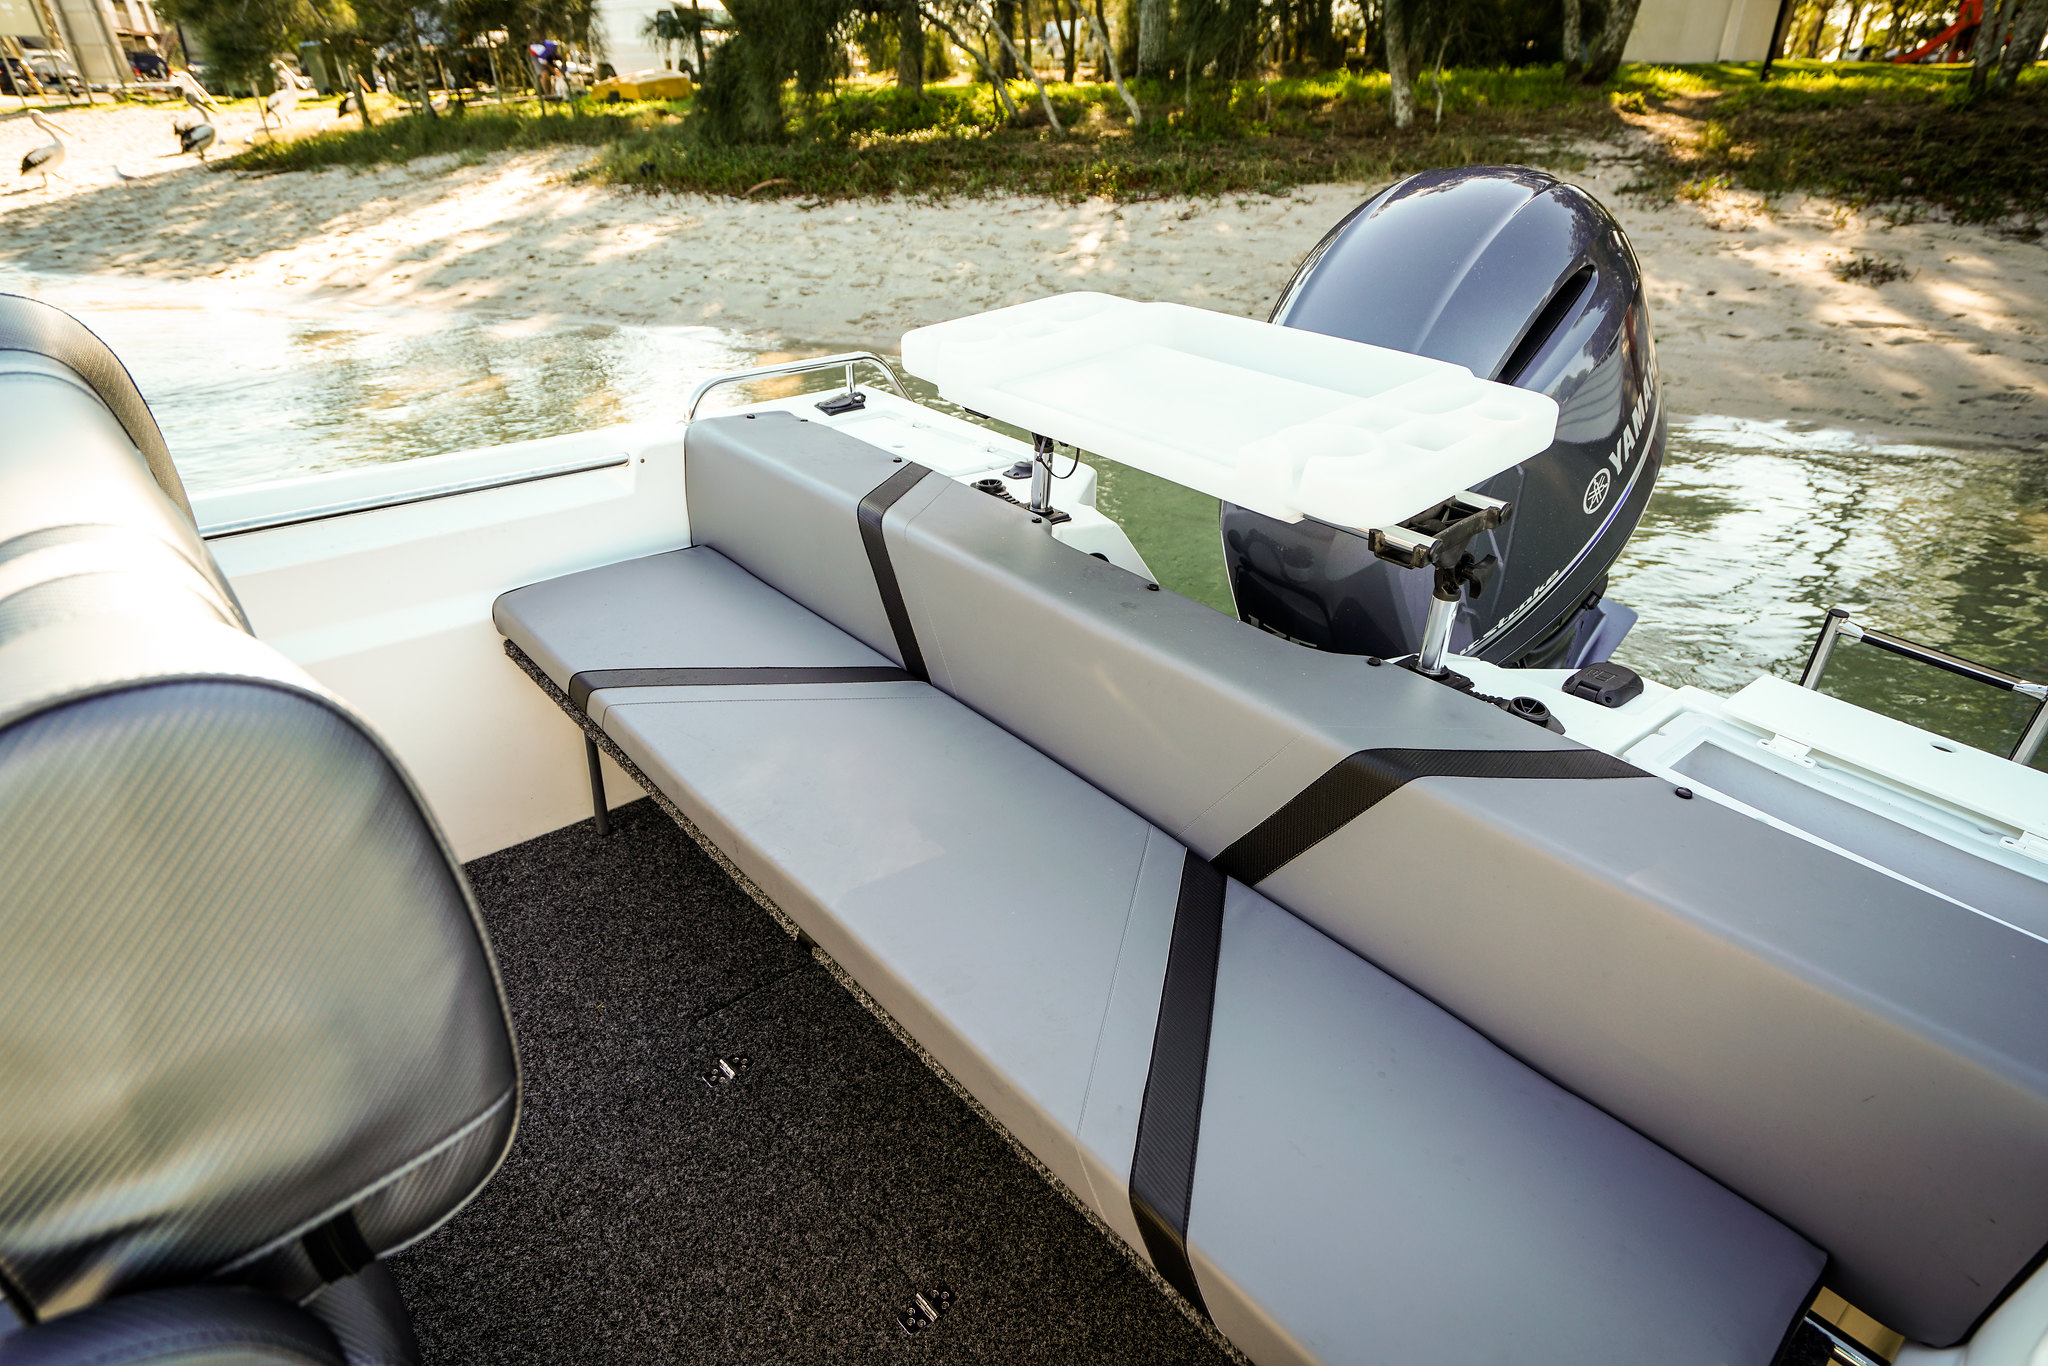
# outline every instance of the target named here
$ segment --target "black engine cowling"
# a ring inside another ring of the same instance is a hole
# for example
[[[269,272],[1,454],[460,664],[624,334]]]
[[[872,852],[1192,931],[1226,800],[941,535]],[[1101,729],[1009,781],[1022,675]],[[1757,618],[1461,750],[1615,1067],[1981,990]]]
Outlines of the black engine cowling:
[[[1664,454],[1666,432],[1640,269],[1618,224],[1587,194],[1533,168],[1485,167],[1421,173],[1391,187],[1347,215],[1306,258],[1273,311],[1272,321],[1461,364],[1477,375],[1548,394],[1561,405],[1556,438],[1548,450],[1480,486],[1477,491],[1515,504],[1510,521],[1486,535],[1502,566],[1480,594],[1462,604],[1452,638],[1453,650],[1504,665],[1575,668],[1605,658],[1635,619],[1633,612],[1603,598],[1607,572],[1642,516]],[[1249,622],[1322,650],[1393,657],[1417,649],[1431,586],[1430,575],[1396,568],[1373,557],[1364,536],[1312,522],[1286,523],[1225,503],[1221,534],[1238,613]]]

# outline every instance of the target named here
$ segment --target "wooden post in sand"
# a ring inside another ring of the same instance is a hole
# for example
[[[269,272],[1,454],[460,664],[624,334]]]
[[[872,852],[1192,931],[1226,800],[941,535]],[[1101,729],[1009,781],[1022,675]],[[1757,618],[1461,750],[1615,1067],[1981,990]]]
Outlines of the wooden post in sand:
[[[78,72],[87,105],[93,104],[92,89],[77,56],[77,47],[60,10],[54,8],[50,0],[36,0],[45,31],[62,56],[71,63]],[[62,74],[60,69],[58,82],[62,85]],[[69,93],[67,88],[64,92],[68,103]]]
[[[21,77],[21,83],[17,86],[16,93],[25,111],[29,106],[28,96],[31,91],[41,97],[47,106],[49,102],[49,94],[27,62],[26,55],[15,37],[0,34],[0,54],[10,58]]]

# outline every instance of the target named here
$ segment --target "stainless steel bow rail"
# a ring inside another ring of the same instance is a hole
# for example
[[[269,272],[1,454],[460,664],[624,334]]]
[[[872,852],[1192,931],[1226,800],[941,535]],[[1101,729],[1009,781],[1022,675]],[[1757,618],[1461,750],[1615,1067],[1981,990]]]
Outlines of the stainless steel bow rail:
[[[717,375],[702,382],[693,390],[687,407],[685,421],[693,420],[702,401],[711,391],[729,384],[808,373],[844,367],[845,392],[825,402],[836,406],[825,409],[832,414],[860,409],[865,404],[855,385],[855,367],[865,362],[880,370],[890,386],[904,399],[914,402],[891,363],[876,353],[862,351],[838,354],[753,368]]]
[[[1819,637],[1799,680],[1800,686],[1817,690],[1836,643],[1845,639],[1867,644],[1909,660],[1928,665],[1972,681],[2034,699],[2038,705],[2008,758],[2023,765],[2031,762],[2048,736],[2048,684],[2030,681],[1858,623],[1846,608],[1829,608]]]

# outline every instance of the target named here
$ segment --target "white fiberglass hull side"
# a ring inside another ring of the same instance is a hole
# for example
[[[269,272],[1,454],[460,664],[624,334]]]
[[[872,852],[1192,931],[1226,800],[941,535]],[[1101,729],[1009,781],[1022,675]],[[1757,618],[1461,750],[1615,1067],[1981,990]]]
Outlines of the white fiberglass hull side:
[[[689,543],[679,428],[646,424],[195,497],[200,527],[291,514],[563,465],[617,458],[601,468],[207,539],[260,636],[360,709],[404,760],[465,861],[525,840],[589,814],[582,746],[550,706],[505,659],[488,611],[495,595],[522,582]],[[607,789],[623,800],[637,794],[615,770]]]

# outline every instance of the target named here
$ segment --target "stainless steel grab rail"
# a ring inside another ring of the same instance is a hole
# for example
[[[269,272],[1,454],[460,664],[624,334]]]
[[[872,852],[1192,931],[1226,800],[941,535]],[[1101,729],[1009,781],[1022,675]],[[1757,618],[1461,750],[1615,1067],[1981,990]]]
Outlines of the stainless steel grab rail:
[[[480,476],[454,482],[217,523],[199,528],[203,539],[212,540],[402,506],[627,465],[632,458],[623,452],[598,457],[577,459],[546,466]]]
[[[893,367],[886,359],[874,353],[862,351],[834,355],[759,367],[718,375],[701,382],[692,393],[684,420],[693,420],[704,397],[712,391],[727,384],[807,373],[844,366],[847,392],[854,392],[854,367],[862,363],[869,363],[879,369],[890,385],[907,401],[913,401]]]
[[[2048,737],[2048,684],[2037,683],[1853,621],[1850,611],[1834,606],[1828,610],[1824,625],[1798,682],[1801,687],[1817,690],[1836,643],[1842,639],[1861,642],[1915,662],[1929,665],[1972,681],[2035,699],[2038,705],[2009,757],[2020,764],[2030,764]]]

